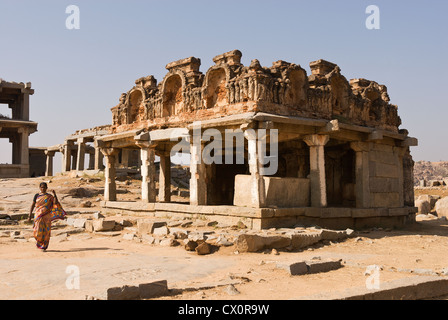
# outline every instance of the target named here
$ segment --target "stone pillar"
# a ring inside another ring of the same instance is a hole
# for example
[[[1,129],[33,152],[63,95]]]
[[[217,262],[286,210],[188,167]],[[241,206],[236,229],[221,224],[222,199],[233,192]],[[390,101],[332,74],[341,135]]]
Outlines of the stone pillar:
[[[102,170],[104,169],[103,160],[103,156],[102,152],[101,152],[99,147],[95,147],[95,151],[94,168],[96,170]]]
[[[13,136],[9,138],[9,141],[12,145],[12,164],[20,164],[21,157],[20,156],[20,149],[19,134],[14,134]]]
[[[92,150],[88,152],[89,154],[89,163],[88,170],[93,170],[95,167],[95,151]]]
[[[72,152],[72,164],[71,166],[72,170],[77,170],[77,152]]]
[[[198,138],[191,137],[187,138],[190,140],[190,171],[191,175],[190,180],[190,205],[207,205],[207,192],[206,173],[206,169],[204,161],[202,159],[202,155],[204,147],[204,143]],[[196,139],[198,141],[192,141]]]
[[[45,153],[47,157],[46,158],[46,170],[45,175],[48,176],[46,177],[53,176],[53,160],[55,153],[54,151],[50,151],[46,150]]]
[[[370,143],[364,142],[353,142],[349,145],[356,153],[355,167],[356,183],[355,189],[356,203],[356,208],[370,208],[370,172],[369,165],[370,161],[369,159]]]
[[[78,146],[78,150],[76,164],[76,170],[79,171],[84,171],[85,167],[85,158],[86,144],[84,138],[80,138],[77,140]]]
[[[305,136],[304,141],[310,148],[310,176],[311,198],[311,207],[326,207],[327,205],[326,183],[325,172],[325,154],[324,147],[329,140],[329,135],[320,135],[317,134]]]
[[[160,162],[159,185],[159,202],[171,202],[171,163],[170,152],[168,151],[160,154]]]
[[[21,120],[28,121],[29,121],[29,106],[30,102],[29,93],[24,93],[22,94],[21,111]]]
[[[406,148],[402,147],[394,147],[394,154],[396,157],[398,172],[398,185],[399,203],[400,207],[404,207],[404,202],[405,204],[404,197],[404,172],[403,159],[406,152]]]
[[[122,149],[121,164],[124,168],[128,168],[129,166],[129,156],[130,150],[128,149]]]
[[[64,172],[70,172],[72,163],[71,161],[72,159],[72,148],[74,144],[74,142],[69,140],[65,142],[64,147],[63,167],[62,170]]]
[[[250,190],[251,199],[251,203],[254,208],[260,208],[265,207],[266,202],[265,189],[264,179],[261,171],[262,165],[259,160],[259,146],[257,138],[257,134],[256,130],[250,129],[244,130],[244,135],[248,142],[248,156],[249,170],[251,175]]]
[[[142,186],[142,198],[141,196],[142,201],[150,203],[152,202],[156,202],[156,184],[155,180],[156,176],[155,163],[155,147],[148,142],[138,142],[137,145],[142,149],[140,150],[142,165],[141,164]]]
[[[25,165],[29,165],[29,132],[28,128],[19,128],[18,131],[19,135],[20,153],[20,164]]]
[[[66,148],[62,147],[59,149],[59,153],[60,152],[62,156],[61,157],[61,173],[65,171],[64,168],[65,170],[65,149]]]
[[[117,201],[117,196],[115,178],[116,177],[115,162],[116,157],[120,149],[112,148],[101,148],[101,151],[105,157],[105,163],[106,161],[105,170],[105,180],[104,201]]]

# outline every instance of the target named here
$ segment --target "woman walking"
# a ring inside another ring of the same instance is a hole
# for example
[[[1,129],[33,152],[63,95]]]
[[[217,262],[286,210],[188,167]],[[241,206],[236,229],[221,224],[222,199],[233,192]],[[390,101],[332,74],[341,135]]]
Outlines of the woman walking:
[[[34,209],[35,211],[35,216],[33,230],[34,228],[34,237],[37,242],[36,244],[37,248],[45,252],[49,244],[51,233],[51,222],[60,219],[65,219],[66,215],[59,202],[56,195],[56,191],[52,190],[53,195],[47,193],[48,187],[46,183],[42,182],[39,187],[41,192],[37,194],[34,197],[28,220],[30,222]]]

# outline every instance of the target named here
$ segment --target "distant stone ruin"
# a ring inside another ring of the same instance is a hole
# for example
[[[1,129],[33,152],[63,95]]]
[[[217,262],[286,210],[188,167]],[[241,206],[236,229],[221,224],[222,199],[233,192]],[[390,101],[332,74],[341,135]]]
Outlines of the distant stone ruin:
[[[29,113],[30,109],[29,100],[30,96],[34,94],[34,90],[31,87],[31,83],[25,83],[7,82],[0,78],[0,104],[7,104],[12,111],[12,117],[0,115],[0,138],[7,138],[12,145],[12,160],[10,164],[0,164],[0,178],[21,178],[30,177],[34,170],[30,166],[30,157],[31,157],[29,145],[29,135],[37,131],[38,124],[30,120]]]

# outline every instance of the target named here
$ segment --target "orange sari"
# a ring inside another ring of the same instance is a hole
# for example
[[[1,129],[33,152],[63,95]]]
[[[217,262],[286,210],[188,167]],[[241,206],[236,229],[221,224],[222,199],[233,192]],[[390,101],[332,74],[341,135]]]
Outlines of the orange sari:
[[[66,214],[59,203],[55,203],[55,200],[53,196],[47,193],[45,194],[40,194],[36,195],[35,202],[35,216],[33,229],[34,231],[33,235],[37,242],[36,246],[40,249],[46,250],[49,245],[51,233],[51,222],[56,220],[65,218]]]

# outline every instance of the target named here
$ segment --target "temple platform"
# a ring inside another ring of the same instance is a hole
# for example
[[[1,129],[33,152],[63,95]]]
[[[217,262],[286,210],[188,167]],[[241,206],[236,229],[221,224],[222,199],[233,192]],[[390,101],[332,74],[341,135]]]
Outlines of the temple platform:
[[[413,207],[391,208],[370,208],[366,209],[329,207],[325,208],[300,207],[292,208],[255,208],[232,206],[193,205],[177,203],[155,203],[133,202],[105,201],[100,204],[105,212],[145,217],[167,217],[177,219],[181,218],[200,219],[215,221],[230,225],[236,224],[241,221],[250,229],[259,230],[272,228],[291,227],[298,225],[308,226],[315,225],[325,228],[340,230],[349,228],[357,230],[371,227],[398,228],[414,221],[417,208]]]

